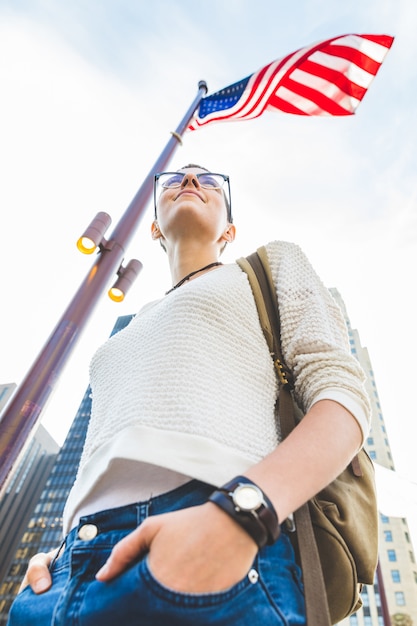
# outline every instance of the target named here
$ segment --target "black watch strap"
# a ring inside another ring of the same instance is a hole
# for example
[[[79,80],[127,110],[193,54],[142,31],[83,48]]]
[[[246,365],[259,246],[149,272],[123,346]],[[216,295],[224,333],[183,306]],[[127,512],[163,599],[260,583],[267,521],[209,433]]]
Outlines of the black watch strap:
[[[268,536],[268,544],[274,543],[278,538],[280,534],[280,527],[277,514],[273,505],[269,498],[266,495],[252,480],[244,476],[238,476],[221,487],[221,491],[226,491],[231,494],[239,485],[244,484],[252,485],[258,488],[261,492],[263,497],[264,503],[256,512],[257,516],[266,529]]]
[[[265,528],[252,514],[248,513],[237,512],[234,504],[229,495],[222,491],[218,490],[210,495],[209,500],[214,503],[222,509],[240,525],[252,538],[260,549],[268,543],[268,536]]]
[[[277,540],[280,534],[280,527],[277,515],[273,504],[260,488],[253,481],[243,476],[239,476],[224,485],[212,494],[209,499],[218,505],[249,533],[260,548],[267,544],[271,545]],[[263,502],[254,511],[243,511],[236,506],[233,497],[233,493],[236,489],[245,484],[254,486],[262,495]]]

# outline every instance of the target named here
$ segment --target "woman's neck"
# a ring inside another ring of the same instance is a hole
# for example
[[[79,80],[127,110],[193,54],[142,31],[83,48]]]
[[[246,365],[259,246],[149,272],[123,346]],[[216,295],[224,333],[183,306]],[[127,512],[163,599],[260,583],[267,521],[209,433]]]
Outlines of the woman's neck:
[[[219,254],[217,247],[208,246],[204,248],[200,247],[190,247],[181,250],[177,249],[173,251],[169,252],[169,258],[172,282],[174,286],[186,276],[196,271],[201,270],[197,275],[201,275],[205,271],[210,271],[211,268],[204,269],[208,266],[218,261]],[[192,281],[193,275],[190,279]]]
[[[185,283],[191,280],[198,275],[200,275],[209,271],[223,264],[219,261],[215,261],[210,263],[187,274],[175,284],[167,291],[165,295],[167,295],[173,291],[180,287]]]

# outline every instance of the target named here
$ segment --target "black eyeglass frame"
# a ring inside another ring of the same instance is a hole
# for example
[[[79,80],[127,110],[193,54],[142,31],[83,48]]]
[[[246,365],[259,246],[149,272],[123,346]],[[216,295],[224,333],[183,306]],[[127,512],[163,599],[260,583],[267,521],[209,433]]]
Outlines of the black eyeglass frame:
[[[231,208],[231,200],[230,179],[228,175],[223,174],[219,173],[209,172],[205,171],[193,174],[199,179],[201,175],[202,176],[210,176],[210,175],[222,177],[225,183],[227,183],[227,194],[223,186],[219,188],[223,191],[226,206],[228,219],[230,223],[233,223],[233,220]],[[183,172],[174,172],[165,171],[154,174],[154,205],[155,219],[157,216],[157,188],[159,179],[163,175],[177,175]],[[211,187],[204,187],[204,185],[200,185],[204,188],[209,189],[216,189]],[[177,186],[181,187],[182,182]],[[184,175],[185,177],[187,173],[185,171]]]

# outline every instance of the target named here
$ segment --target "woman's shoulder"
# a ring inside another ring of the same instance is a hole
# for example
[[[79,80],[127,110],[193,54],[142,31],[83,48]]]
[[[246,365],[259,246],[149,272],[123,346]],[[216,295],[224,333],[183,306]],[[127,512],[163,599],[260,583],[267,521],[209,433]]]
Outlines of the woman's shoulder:
[[[159,298],[154,300],[150,301],[142,306],[139,310],[135,317],[141,316],[159,304],[162,300],[162,298]]]
[[[300,246],[294,242],[278,240],[274,240],[264,245],[271,267],[272,266],[280,265],[283,262],[291,264],[292,263],[299,263],[305,260],[306,256]]]
[[[279,282],[287,284],[310,285],[312,280],[315,283],[318,278],[310,260],[302,249],[298,244],[292,242],[275,240],[268,243],[265,247],[273,279],[275,283]]]
[[[271,268],[274,280],[281,267],[286,271],[293,266],[298,266],[302,267],[309,264],[307,257],[299,245],[289,241],[277,240],[273,240],[257,248],[264,248]]]
[[[272,255],[276,254],[297,253],[302,251],[299,245],[293,242],[280,240],[273,240],[263,245],[268,253]]]

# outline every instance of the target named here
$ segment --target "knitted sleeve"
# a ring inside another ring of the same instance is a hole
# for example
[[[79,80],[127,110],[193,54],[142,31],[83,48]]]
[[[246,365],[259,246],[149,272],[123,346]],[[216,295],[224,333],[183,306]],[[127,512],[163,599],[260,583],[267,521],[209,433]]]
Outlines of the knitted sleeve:
[[[305,412],[317,401],[323,399],[333,399],[347,408],[357,420],[362,430],[364,440],[369,429],[370,417],[370,407],[368,397],[364,387],[365,375],[358,361],[350,352],[347,329],[341,310],[326,287],[318,276],[305,255],[297,245],[284,242],[272,242],[266,246],[272,273],[276,287],[280,313],[282,350],[284,359],[293,372],[295,380],[295,398]]]

